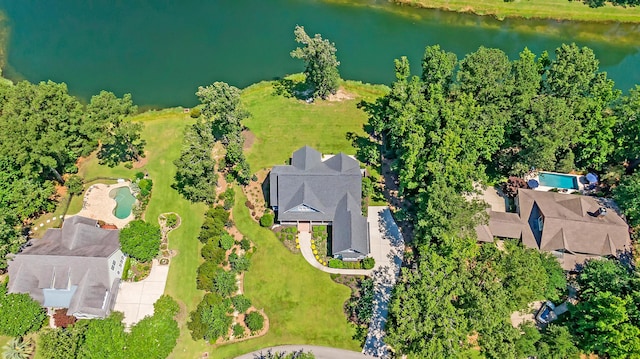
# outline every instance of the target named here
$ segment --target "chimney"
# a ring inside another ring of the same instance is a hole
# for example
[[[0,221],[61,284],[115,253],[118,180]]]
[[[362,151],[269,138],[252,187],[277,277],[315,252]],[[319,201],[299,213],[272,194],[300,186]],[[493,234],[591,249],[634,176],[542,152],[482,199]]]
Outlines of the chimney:
[[[607,215],[607,211],[605,207],[599,207],[599,208],[595,213],[596,217],[598,218],[602,218]]]

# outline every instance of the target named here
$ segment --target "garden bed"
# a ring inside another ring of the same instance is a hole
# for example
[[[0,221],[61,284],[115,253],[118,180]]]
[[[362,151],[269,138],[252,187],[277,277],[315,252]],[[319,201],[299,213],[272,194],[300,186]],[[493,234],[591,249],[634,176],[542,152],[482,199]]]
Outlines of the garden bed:
[[[300,253],[300,248],[297,236],[298,230],[297,232],[297,227],[293,226],[280,226],[273,228],[273,231],[276,236],[283,244],[288,250],[295,254]]]

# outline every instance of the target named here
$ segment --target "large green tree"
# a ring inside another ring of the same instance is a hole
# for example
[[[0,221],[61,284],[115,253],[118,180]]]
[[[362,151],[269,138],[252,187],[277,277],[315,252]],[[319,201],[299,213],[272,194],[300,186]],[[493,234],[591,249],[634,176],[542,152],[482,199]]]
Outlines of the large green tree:
[[[123,252],[128,255],[141,261],[149,261],[155,257],[158,253],[161,239],[161,233],[160,228],[158,225],[146,222],[142,220],[134,220],[126,225],[120,232],[120,241]]]
[[[184,139],[182,150],[180,157],[173,162],[177,168],[174,186],[183,196],[193,202],[198,202],[213,203],[215,200],[215,193],[217,182],[217,175],[215,165],[215,161],[212,156],[212,150],[215,140],[209,126],[204,123],[197,123],[187,128]]]
[[[320,34],[310,37],[306,32],[303,26],[296,26],[294,32],[296,42],[300,43],[304,47],[298,47],[290,53],[293,58],[300,59],[305,62],[305,73],[307,81],[313,88],[313,96],[325,99],[331,94],[335,94],[338,88],[340,79],[338,68],[340,64],[336,56],[336,48],[334,43],[322,38]]]
[[[20,293],[16,293],[6,294],[6,285],[0,285],[0,335],[11,336],[16,337],[39,330],[42,326],[46,317],[44,309],[34,300],[28,294]]]
[[[640,171],[636,171],[635,173],[623,177],[618,185],[613,190],[614,198],[621,208],[626,217],[630,225],[634,227],[640,225]]]

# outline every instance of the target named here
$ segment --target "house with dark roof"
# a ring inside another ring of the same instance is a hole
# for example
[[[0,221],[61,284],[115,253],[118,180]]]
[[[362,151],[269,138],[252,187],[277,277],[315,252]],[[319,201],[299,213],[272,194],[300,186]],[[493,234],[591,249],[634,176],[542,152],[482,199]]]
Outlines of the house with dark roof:
[[[65,220],[61,229],[48,229],[44,236],[15,256],[9,263],[9,293],[27,293],[45,308],[67,308],[67,313],[78,318],[103,318],[109,315],[114,305],[125,262],[125,256],[120,249],[119,230],[99,228],[97,220],[79,216],[74,216]]]
[[[575,270],[576,266],[591,258],[608,257],[616,257],[620,254],[631,249],[628,225],[618,214],[601,206],[593,197],[525,189],[519,189],[515,202],[516,206],[516,213],[497,212],[489,210],[489,224],[476,227],[479,242],[493,242],[494,237],[520,239],[524,246],[552,253],[558,260],[564,270]]]
[[[305,224],[332,225],[331,247],[333,256],[348,261],[360,260],[366,257],[370,252],[368,223],[362,212],[361,206],[362,194],[362,172],[358,161],[343,153],[323,158],[322,154],[309,146],[305,146],[294,152],[290,165],[274,166],[270,174],[270,204],[277,215],[277,219],[280,224]]]

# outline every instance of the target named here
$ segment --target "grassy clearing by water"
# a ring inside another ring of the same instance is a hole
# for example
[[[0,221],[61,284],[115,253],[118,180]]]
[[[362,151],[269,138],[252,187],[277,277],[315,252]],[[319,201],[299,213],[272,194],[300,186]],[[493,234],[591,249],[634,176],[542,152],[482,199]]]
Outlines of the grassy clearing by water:
[[[617,22],[640,23],[640,7],[627,7],[607,5],[599,8],[591,8],[580,1],[558,0],[516,0],[512,2],[506,2],[502,0],[392,0],[399,4],[450,11],[472,13],[480,15],[490,15],[500,19],[508,18],[543,19],[600,22]]]
[[[243,123],[256,135],[255,143],[246,153],[253,172],[279,164],[284,164],[295,150],[305,145],[309,145],[326,154],[344,152],[352,155],[355,151],[346,137],[347,132],[355,132],[361,135],[365,133],[362,128],[367,119],[366,113],[356,106],[361,100],[372,101],[388,92],[385,86],[364,84],[347,80],[342,85],[347,94],[353,95],[353,99],[333,102],[320,100],[310,104],[298,99],[276,95],[272,82],[262,82],[251,86],[243,91],[242,101],[253,116]]]

